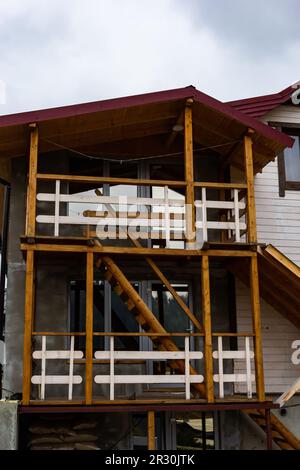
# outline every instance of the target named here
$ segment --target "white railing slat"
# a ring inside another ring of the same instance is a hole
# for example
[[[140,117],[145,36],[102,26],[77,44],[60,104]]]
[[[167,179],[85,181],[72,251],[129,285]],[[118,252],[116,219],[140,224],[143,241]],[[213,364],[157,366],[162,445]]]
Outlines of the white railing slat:
[[[69,373],[69,383],[68,396],[68,400],[72,400],[73,388],[73,382],[72,377],[73,379],[74,360],[74,336],[71,336],[70,345],[70,354]]]
[[[45,384],[48,385],[52,385],[61,384],[68,385],[70,380],[69,375],[46,375],[45,378]],[[34,384],[41,384],[42,382],[42,376],[40,375],[36,375],[32,376],[31,381]],[[73,384],[81,384],[82,382],[82,377],[78,375],[73,375],[72,380]]]

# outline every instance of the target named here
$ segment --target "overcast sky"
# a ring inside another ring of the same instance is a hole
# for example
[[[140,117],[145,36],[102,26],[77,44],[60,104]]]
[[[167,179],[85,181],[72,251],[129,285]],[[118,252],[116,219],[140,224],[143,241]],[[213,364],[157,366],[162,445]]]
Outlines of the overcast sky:
[[[148,92],[192,85],[222,101],[278,91],[300,79],[300,35],[299,20],[300,0],[191,0],[0,0],[0,81],[5,84],[6,103],[0,105],[1,114]]]

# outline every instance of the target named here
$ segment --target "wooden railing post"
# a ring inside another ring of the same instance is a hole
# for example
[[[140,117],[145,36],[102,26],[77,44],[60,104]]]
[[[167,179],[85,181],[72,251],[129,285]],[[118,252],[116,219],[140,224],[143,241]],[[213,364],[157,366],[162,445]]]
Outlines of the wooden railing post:
[[[27,216],[26,221],[26,233],[27,237],[35,237],[36,213],[36,201],[37,179],[38,148],[38,129],[36,124],[30,124],[30,139],[29,162],[28,177],[27,200],[27,205],[26,212]]]
[[[27,250],[26,267],[25,296],[25,309],[24,332],[23,362],[23,383],[22,404],[27,406],[30,402],[31,383],[32,367],[32,336],[34,313],[35,286],[34,281],[35,281],[34,274],[34,250]]]
[[[148,443],[148,450],[155,450],[155,415],[154,411],[148,411],[147,419],[148,423],[147,427],[148,431],[147,437]]]
[[[263,356],[262,344],[261,329],[260,306],[259,288],[258,267],[257,255],[251,257],[250,266],[250,276],[251,298],[252,313],[253,327],[253,331],[255,335],[254,340],[255,363],[256,379],[256,390],[257,396],[259,401],[264,401],[265,399],[264,379]]]
[[[203,255],[202,258],[201,279],[202,281],[202,306],[203,322],[205,337],[204,336],[205,371],[205,375],[206,395],[208,403],[213,403],[214,401],[213,369],[212,335],[211,320],[211,308],[210,291],[209,268],[209,259],[207,255]]]
[[[248,243],[257,243],[256,222],[255,200],[254,183],[253,158],[252,145],[251,131],[249,129],[249,135],[244,136],[244,148],[245,168],[245,172],[247,188],[247,223]]]
[[[194,243],[194,237],[191,237],[191,232],[195,232],[195,219],[194,196],[194,175],[193,152],[193,140],[192,117],[192,106],[193,100],[189,99],[186,103],[184,117],[184,157],[185,171],[186,193],[186,200],[185,198],[186,208],[187,229],[188,243]]]
[[[86,271],[86,375],[85,379],[86,399],[86,404],[89,405],[92,403],[93,373],[93,285],[94,277],[93,256],[93,252],[87,252]]]

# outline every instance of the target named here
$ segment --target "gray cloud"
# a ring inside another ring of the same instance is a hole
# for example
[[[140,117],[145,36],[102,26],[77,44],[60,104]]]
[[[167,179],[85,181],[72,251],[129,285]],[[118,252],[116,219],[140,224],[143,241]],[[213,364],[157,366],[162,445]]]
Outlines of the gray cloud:
[[[7,103],[0,105],[0,114],[20,111],[179,87],[193,84],[204,92],[225,100],[280,90],[299,78],[299,36],[297,19],[296,0],[253,2],[226,0],[219,1],[205,0],[162,0],[151,2],[147,0],[54,0],[0,0],[0,79],[6,83]]]
[[[264,59],[265,55],[278,55],[282,53],[294,43],[299,43],[300,39],[299,18],[299,0],[251,0],[213,0],[177,0],[177,4],[189,17],[195,28],[204,26],[214,31],[215,35],[226,42],[227,47],[237,48],[252,58]]]

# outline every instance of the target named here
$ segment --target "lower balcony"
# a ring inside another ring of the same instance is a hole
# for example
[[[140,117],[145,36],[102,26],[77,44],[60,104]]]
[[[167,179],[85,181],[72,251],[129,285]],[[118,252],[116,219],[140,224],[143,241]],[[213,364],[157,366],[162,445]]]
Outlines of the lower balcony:
[[[163,335],[173,341],[174,347],[172,351],[161,348],[147,350],[124,350],[119,349],[119,339],[125,333],[112,333],[94,332],[93,351],[92,358],[88,358],[85,342],[86,338],[85,333],[56,333],[34,332],[30,404],[82,404],[148,403],[207,403],[207,387],[213,387],[213,402],[247,402],[256,401],[253,342],[253,335],[249,333],[213,333],[212,338],[212,346],[210,350],[210,357],[206,356],[207,347],[203,333],[175,333]],[[127,333],[128,336],[138,336],[143,338],[145,346],[154,337],[154,333]],[[97,349],[97,340],[102,337],[106,345],[104,349]],[[244,390],[244,394],[234,394],[237,383]],[[213,374],[206,373],[209,362],[213,365]],[[231,348],[233,342],[239,347]]]

